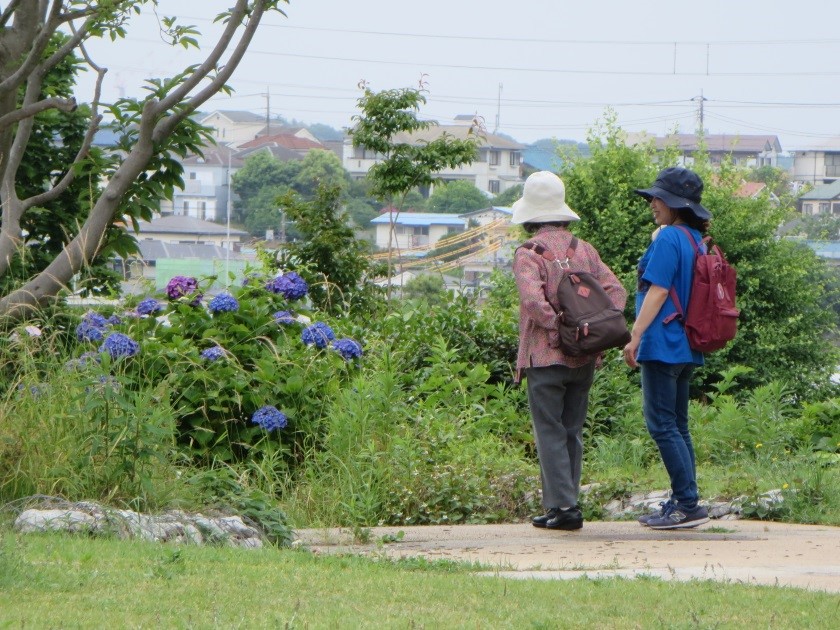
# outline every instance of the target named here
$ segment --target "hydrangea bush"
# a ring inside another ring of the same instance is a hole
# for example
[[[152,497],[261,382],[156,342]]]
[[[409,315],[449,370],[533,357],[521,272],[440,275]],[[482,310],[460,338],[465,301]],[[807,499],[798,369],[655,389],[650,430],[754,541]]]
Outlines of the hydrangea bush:
[[[173,408],[178,410],[177,424],[181,443],[206,460],[234,461],[269,440],[282,442],[290,465],[321,439],[323,403],[348,381],[348,364],[357,365],[363,351],[359,343],[349,338],[337,339],[332,327],[306,307],[307,283],[298,273],[290,272],[268,279],[250,275],[241,287],[233,287],[209,297],[203,308],[198,300],[205,294],[198,279],[179,275],[168,282],[163,296],[146,296],[120,318],[88,312],[76,328],[77,356],[68,366],[78,370],[95,364],[101,355],[110,361],[102,365],[128,381],[146,386],[162,385],[172,393]],[[315,320],[309,327],[301,323]]]

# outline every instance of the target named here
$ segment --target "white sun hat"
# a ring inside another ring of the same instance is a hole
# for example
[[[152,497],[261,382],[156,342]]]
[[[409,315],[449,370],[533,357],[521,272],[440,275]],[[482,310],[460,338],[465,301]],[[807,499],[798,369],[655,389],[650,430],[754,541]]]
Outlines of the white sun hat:
[[[575,221],[581,219],[565,202],[565,186],[561,179],[554,173],[547,171],[540,171],[534,173],[527,178],[523,188],[523,196],[513,204],[512,224]]]

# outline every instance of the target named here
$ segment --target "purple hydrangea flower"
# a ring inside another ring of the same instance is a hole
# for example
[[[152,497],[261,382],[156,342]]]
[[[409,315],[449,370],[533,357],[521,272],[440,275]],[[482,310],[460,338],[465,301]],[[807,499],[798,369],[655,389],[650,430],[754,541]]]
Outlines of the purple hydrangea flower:
[[[273,318],[276,323],[281,324],[287,325],[294,324],[296,321],[295,317],[290,311],[284,310],[273,313]]]
[[[314,344],[316,347],[321,349],[326,348],[330,341],[335,340],[335,335],[332,329],[326,324],[322,322],[317,322],[304,329],[301,335],[301,339],[306,345],[310,345]]]
[[[306,296],[308,291],[308,286],[306,282],[300,275],[295,272],[291,271],[270,280],[266,283],[266,289],[274,293],[283,295],[287,300],[291,301],[300,299]]]
[[[99,349],[100,353],[107,351],[113,359],[124,357],[129,357],[135,355],[139,350],[139,344],[128,336],[121,333],[114,333],[110,334]]]
[[[282,412],[272,406],[264,406],[254,412],[251,421],[253,423],[259,425],[269,432],[273,430],[285,428],[287,425],[287,416]]]
[[[209,310],[213,313],[230,312],[236,312],[239,308],[239,303],[230,293],[222,293],[213,297],[208,306]]]
[[[210,361],[215,361],[225,356],[225,350],[219,346],[214,346],[201,352],[200,356],[204,359]]]
[[[166,293],[170,300],[176,300],[182,297],[189,296],[193,296],[192,305],[196,305],[201,301],[202,294],[198,292],[198,283],[196,279],[192,277],[180,276],[174,276],[167,284],[166,289]]]
[[[153,298],[147,298],[138,303],[136,310],[139,315],[150,315],[163,309],[163,307],[157,299]]]
[[[118,316],[115,314],[113,314],[107,318],[106,323],[111,326],[114,326],[119,325],[122,323],[122,319]]]
[[[361,357],[363,353],[361,345],[351,338],[342,338],[332,342],[331,347],[335,350],[348,362]]]

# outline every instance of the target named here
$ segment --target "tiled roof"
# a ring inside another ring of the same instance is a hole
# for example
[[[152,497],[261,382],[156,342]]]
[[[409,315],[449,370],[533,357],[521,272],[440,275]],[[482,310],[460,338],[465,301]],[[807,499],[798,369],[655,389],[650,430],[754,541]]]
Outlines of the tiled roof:
[[[755,153],[770,150],[780,151],[781,147],[777,136],[771,135],[741,135],[719,134],[708,134],[701,138],[709,152]],[[696,134],[672,134],[667,136],[655,138],[657,149],[675,146],[682,150],[693,151],[698,149],[700,141]]]
[[[167,243],[157,240],[146,239],[137,241],[140,251],[139,257],[143,260],[151,261],[163,259],[187,259],[216,260],[229,258],[233,260],[246,258],[239,253],[211,244],[199,244]]]
[[[417,131],[411,134],[401,133],[395,134],[394,141],[401,143],[411,143],[428,142],[438,139],[444,133],[457,139],[463,140],[474,135],[468,125],[433,125],[427,129]],[[480,148],[506,149],[521,150],[527,146],[504,137],[484,132],[481,136]]]
[[[831,183],[817,186],[808,192],[800,196],[799,199],[804,200],[832,200],[840,197],[840,178]]]
[[[261,136],[240,145],[239,149],[246,149],[264,146],[277,146],[293,150],[298,150],[321,149],[326,148],[319,142],[315,142],[306,138],[302,138],[288,133],[282,133],[269,136]]]
[[[177,233],[201,235],[225,235],[228,231],[226,226],[192,217],[180,215],[169,215],[155,218],[151,222],[139,221],[139,235],[142,239],[143,234],[166,233]],[[230,229],[230,234],[234,236],[248,236],[247,232],[235,229]]]

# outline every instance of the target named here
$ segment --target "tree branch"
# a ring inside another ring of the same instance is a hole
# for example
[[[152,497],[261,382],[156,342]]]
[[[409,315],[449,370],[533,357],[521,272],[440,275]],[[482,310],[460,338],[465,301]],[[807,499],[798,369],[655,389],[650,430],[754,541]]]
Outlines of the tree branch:
[[[169,133],[185,118],[215,94],[224,86],[237,68],[249,45],[264,13],[266,0],[259,0],[250,15],[248,23],[227,62],[204,89],[190,99],[180,111],[160,121],[155,134],[156,139]],[[240,20],[248,3],[244,0],[239,0],[227,28],[221,36],[208,60],[192,75],[197,79],[188,81],[194,87],[209,74],[230,44],[240,22],[235,21],[234,16]],[[185,90],[187,81],[161,101],[161,105],[168,103],[170,108],[188,96],[190,90]],[[174,98],[176,92],[179,92],[179,98]]]
[[[37,24],[31,26],[35,33],[26,34],[23,30],[19,33],[22,44],[18,52],[21,56],[24,51],[23,46],[28,46],[28,54],[16,71],[0,83],[0,94],[6,91],[15,90],[33,71],[37,67],[50,40],[60,24],[59,17],[63,2],[59,0],[54,0],[49,18],[38,28]],[[22,11],[30,6],[26,3],[23,3]]]
[[[0,117],[0,130],[4,129],[26,118],[30,118],[44,111],[51,109],[55,109],[68,113],[73,111],[78,107],[75,98],[66,98],[52,97],[31,104],[6,114]]]

